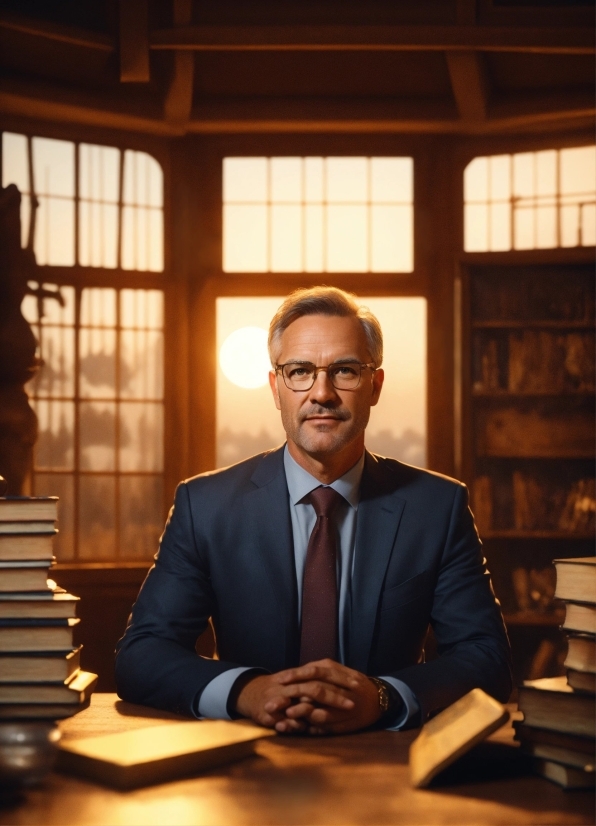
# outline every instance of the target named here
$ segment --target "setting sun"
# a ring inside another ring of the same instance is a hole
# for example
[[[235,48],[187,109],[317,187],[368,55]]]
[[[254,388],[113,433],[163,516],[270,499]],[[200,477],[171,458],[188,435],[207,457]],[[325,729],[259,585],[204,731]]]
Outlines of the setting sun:
[[[267,331],[261,327],[247,326],[236,330],[227,337],[220,348],[219,359],[220,365],[224,374],[233,384],[246,389],[258,388],[266,384],[270,365],[267,350]]]

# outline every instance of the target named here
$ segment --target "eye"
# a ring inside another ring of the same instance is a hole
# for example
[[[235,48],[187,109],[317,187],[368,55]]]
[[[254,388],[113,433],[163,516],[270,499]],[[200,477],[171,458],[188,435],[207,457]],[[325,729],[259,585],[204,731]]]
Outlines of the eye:
[[[305,378],[312,374],[313,371],[311,365],[293,365],[287,367],[286,371],[288,378],[292,379],[296,379]]]
[[[357,376],[357,365],[353,364],[342,364],[335,366],[332,370],[332,375],[343,378],[351,378]]]

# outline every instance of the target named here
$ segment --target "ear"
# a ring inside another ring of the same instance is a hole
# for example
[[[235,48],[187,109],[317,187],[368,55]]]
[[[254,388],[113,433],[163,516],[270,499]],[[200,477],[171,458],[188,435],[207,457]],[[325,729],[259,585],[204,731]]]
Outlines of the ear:
[[[275,405],[278,410],[281,410],[281,406],[280,402],[278,385],[277,378],[277,374],[273,370],[269,372],[269,382],[273,397]]]
[[[372,379],[372,391],[371,406],[374,406],[378,403],[384,381],[384,371],[381,367],[374,372]]]

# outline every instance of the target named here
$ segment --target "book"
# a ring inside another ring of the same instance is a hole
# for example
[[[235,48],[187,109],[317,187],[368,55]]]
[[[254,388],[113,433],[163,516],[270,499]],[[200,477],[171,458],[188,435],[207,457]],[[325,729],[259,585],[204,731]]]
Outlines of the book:
[[[257,740],[276,735],[275,731],[259,727],[247,721],[201,720],[203,721],[180,722],[106,735],[67,741],[60,744],[57,766],[59,770],[87,777],[120,789],[127,789],[166,781],[195,774],[252,755]]]
[[[506,722],[509,718],[509,713],[506,708],[477,687],[437,715],[424,725],[420,733],[411,745],[409,752],[410,776],[412,785],[418,788],[427,786],[436,775]]]
[[[533,760],[534,771],[547,779],[556,783],[566,789],[594,788],[595,784],[595,771],[586,771],[573,767],[568,766],[549,760]]]
[[[557,581],[555,593],[556,598],[577,602],[593,603],[596,599],[596,557],[579,557],[581,558],[559,559],[554,560],[557,574]]]
[[[17,625],[7,624],[9,620],[3,620],[0,624],[0,652],[25,651],[64,651],[73,649],[73,629],[81,620],[74,618],[60,620],[52,620],[50,625],[37,624],[33,625],[21,624]],[[39,623],[43,620],[37,620],[33,622]]]
[[[596,673],[596,639],[593,635],[579,634],[568,635],[568,650],[566,658],[563,667],[585,672]]]
[[[596,604],[584,604],[567,602],[565,608],[565,619],[562,627],[566,630],[596,634]],[[596,600],[596,593],[594,597]]]
[[[594,737],[596,721],[594,698],[587,694],[577,692],[567,683],[566,676],[525,681],[519,688],[518,707],[523,712],[525,725],[548,730],[565,732],[582,736]]]
[[[29,534],[49,534],[53,535],[57,533],[54,521],[36,521],[28,522],[14,521],[8,522],[0,521],[0,535]]]
[[[48,576],[49,564],[42,561],[33,566],[21,567],[0,567],[0,592],[23,591],[40,591],[45,588],[48,589]]]
[[[36,534],[34,533],[28,533],[24,534],[0,534],[0,560],[4,561],[15,560],[51,560],[53,556],[53,543],[54,533],[48,533]]]
[[[595,742],[593,738],[584,737],[532,728],[523,723],[515,721],[513,725],[516,733],[515,737],[519,741],[521,750],[525,753],[535,757],[551,760],[579,768],[588,771],[593,771],[596,763]]]
[[[62,684],[30,684],[0,683],[0,704],[15,703],[45,703],[78,704],[82,703],[89,699],[97,683],[98,675],[84,671],[78,671]]]
[[[38,719],[55,720],[68,718],[88,707],[90,702],[90,698],[81,704],[64,703],[60,704],[48,703],[31,704],[31,703],[0,704],[0,719],[5,720],[25,720]]]
[[[22,521],[26,522],[39,521],[56,521],[58,516],[57,511],[58,497],[52,496],[29,497],[13,496],[7,497],[0,497],[0,522],[18,522]]]
[[[44,652],[24,652],[0,653],[0,683],[9,682],[17,683],[26,682],[66,682],[80,667],[80,657],[82,646],[70,651]]]
[[[567,681],[570,686],[576,690],[590,692],[594,694],[596,693],[596,674],[582,671],[577,671],[573,669],[567,669]]]
[[[79,598],[67,593],[50,593],[50,599],[40,599],[36,597],[28,598],[23,596],[19,599],[4,600],[0,599],[0,619],[12,618],[35,619],[70,618],[75,616],[77,603]]]

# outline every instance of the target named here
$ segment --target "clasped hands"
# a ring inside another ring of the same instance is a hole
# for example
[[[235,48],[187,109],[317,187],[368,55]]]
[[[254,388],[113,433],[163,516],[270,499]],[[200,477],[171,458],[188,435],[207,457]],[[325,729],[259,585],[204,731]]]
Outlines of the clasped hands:
[[[314,735],[346,733],[368,727],[381,717],[377,688],[367,676],[330,659],[324,659],[270,675],[253,676],[245,682],[240,681],[237,690],[237,695],[232,701],[237,712],[263,726],[274,728],[282,734],[303,733]]]

